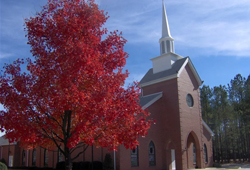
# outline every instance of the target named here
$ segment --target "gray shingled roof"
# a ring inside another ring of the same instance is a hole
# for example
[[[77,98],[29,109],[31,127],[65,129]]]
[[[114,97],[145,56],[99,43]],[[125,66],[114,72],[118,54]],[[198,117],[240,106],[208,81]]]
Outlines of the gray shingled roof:
[[[5,135],[4,135],[0,137],[0,146],[9,145],[9,140],[5,138]],[[14,142],[12,143],[10,143],[10,145],[14,145],[18,143]]]
[[[143,107],[147,108],[148,107],[160,98],[161,98],[162,94],[162,92],[158,92],[160,93],[151,94],[146,96],[141,96],[139,97],[140,101],[140,105]]]
[[[188,58],[189,57],[185,57],[185,58],[177,60],[177,61],[173,64],[171,69],[160,72],[153,74],[153,68],[150,69],[141,80],[140,83],[141,84],[145,83],[159,79],[173,75],[178,73],[178,72],[184,63]]]

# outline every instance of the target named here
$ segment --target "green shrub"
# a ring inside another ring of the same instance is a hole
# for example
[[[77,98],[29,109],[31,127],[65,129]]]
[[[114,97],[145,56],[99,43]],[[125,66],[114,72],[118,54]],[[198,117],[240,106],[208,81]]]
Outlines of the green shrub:
[[[2,162],[0,162],[0,170],[8,170],[7,166]]]
[[[219,163],[215,163],[214,162],[213,167],[220,168],[221,168],[221,165]]]
[[[7,165],[6,161],[2,158],[0,161],[1,162],[5,164],[7,167]]]
[[[113,162],[110,154],[106,154],[105,157],[103,165],[104,169],[105,170],[113,170],[114,169],[113,166]]]

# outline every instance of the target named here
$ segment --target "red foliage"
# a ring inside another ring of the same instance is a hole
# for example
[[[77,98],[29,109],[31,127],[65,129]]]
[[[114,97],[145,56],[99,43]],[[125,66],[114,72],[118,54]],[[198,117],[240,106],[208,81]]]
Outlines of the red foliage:
[[[27,71],[23,72],[20,70],[23,60],[17,60],[12,64],[6,65],[4,73],[0,79],[0,102],[6,110],[2,110],[0,116],[0,129],[5,129],[7,138],[13,141],[19,140],[27,147],[34,147],[38,145],[45,147],[65,144],[70,148],[74,147],[80,142],[91,145],[114,148],[119,145],[123,144],[126,148],[131,148],[138,144],[137,139],[141,136],[145,136],[151,124],[151,120],[146,120],[148,113],[142,109],[138,102],[139,93],[139,89],[136,83],[126,89],[123,88],[124,82],[128,76],[128,72],[123,70],[128,54],[122,50],[126,41],[118,31],[111,32],[107,35],[108,29],[102,28],[108,17],[104,12],[99,10],[93,0],[89,0],[86,2],[82,0],[49,0],[40,13],[35,16],[25,20],[28,42],[31,48],[34,59],[27,59]],[[67,118],[66,111],[71,111],[70,118]]]

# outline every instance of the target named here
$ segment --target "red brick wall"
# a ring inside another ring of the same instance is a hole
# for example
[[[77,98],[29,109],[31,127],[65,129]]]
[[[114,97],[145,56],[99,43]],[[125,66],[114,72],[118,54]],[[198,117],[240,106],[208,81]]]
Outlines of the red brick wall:
[[[170,163],[171,159],[171,155],[170,150],[175,148],[176,152],[176,155],[178,155],[177,152],[180,152],[180,144],[181,146],[180,139],[180,130],[179,117],[178,110],[179,112],[178,102],[177,79],[173,79],[171,80],[152,85],[151,86],[143,87],[143,94],[144,96],[155,93],[159,92],[163,92],[163,96],[158,101],[148,108],[149,112],[151,113],[151,117],[156,120],[156,124],[152,125],[147,136],[143,139],[139,140],[140,144],[139,148],[140,157],[139,161],[140,165],[140,168],[145,169],[156,169],[169,168]],[[151,140],[155,143],[156,157],[156,167],[149,167],[149,163],[148,146]],[[176,164],[177,168],[180,168],[181,157],[176,156]],[[171,147],[167,145],[171,142],[175,144]],[[128,152],[129,157],[130,159],[130,152]]]
[[[205,140],[203,140],[207,147],[207,151],[208,161],[209,162],[205,163],[205,167],[212,167],[213,165],[213,152],[212,141],[212,137],[211,135],[205,127],[203,127],[204,139]]]
[[[193,168],[194,168],[193,162],[190,157],[185,155],[190,155],[192,148],[188,148],[187,143],[188,145],[188,138],[191,132],[194,138],[196,146],[197,163],[195,164],[200,168],[204,168],[205,166],[204,153],[202,149],[204,144],[203,133],[203,129],[201,111],[200,103],[199,88],[198,84],[188,64],[186,66],[181,73],[179,78],[178,79],[178,88],[179,100],[180,114],[181,140],[182,148],[184,151],[186,147],[188,149],[187,150],[183,152],[182,157],[183,162],[182,167],[182,169]],[[189,107],[186,102],[186,98],[187,94],[191,94],[193,98],[194,102],[194,103],[193,107]],[[208,148],[210,148],[210,145],[207,145]]]
[[[15,152],[15,145],[3,145],[5,146],[1,146],[0,149],[0,155],[1,153],[2,157],[0,157],[0,159],[4,159],[6,162],[8,166],[9,156],[13,156],[13,166],[15,166],[15,161],[16,157]]]

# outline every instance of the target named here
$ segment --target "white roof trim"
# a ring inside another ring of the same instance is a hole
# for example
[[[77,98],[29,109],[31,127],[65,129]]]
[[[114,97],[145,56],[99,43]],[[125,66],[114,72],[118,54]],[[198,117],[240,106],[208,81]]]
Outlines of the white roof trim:
[[[166,53],[156,57],[149,59],[152,61],[158,58],[159,58],[170,55],[172,54],[176,56],[176,58],[180,59],[185,58],[175,53],[171,52],[168,53]]]
[[[146,104],[141,108],[144,110],[150,106],[155,102],[162,97],[162,92],[157,92],[159,93],[156,93],[148,95],[147,96],[158,94],[160,94]],[[144,97],[146,97],[145,95]]]
[[[194,66],[189,58],[187,58],[187,59],[182,66],[179,71],[177,75],[177,77],[179,77],[182,71],[188,63],[188,66],[189,64],[190,68],[192,71],[196,79],[196,81],[197,81],[199,86],[203,85],[202,84],[202,81],[199,76]]]
[[[189,62],[189,58],[187,58],[180,69],[177,74],[177,77],[180,77],[180,75],[183,70],[188,62]]]
[[[214,133],[213,132],[205,122],[202,118],[202,123],[206,130],[208,130],[208,132],[212,135],[210,136],[214,136]]]
[[[190,59],[188,57],[189,61],[188,63],[191,69],[194,74],[195,77],[197,81],[199,86],[201,86],[203,82],[202,81],[194,66]]]
[[[2,136],[1,138],[0,136],[0,146],[12,145],[16,145],[18,143],[16,142],[9,143],[9,140],[4,137],[6,136]]]
[[[141,84],[139,84],[140,87],[144,87],[150,85],[162,82],[168,80],[172,79],[177,78],[177,74],[173,74],[173,75],[165,77],[151,81]]]

